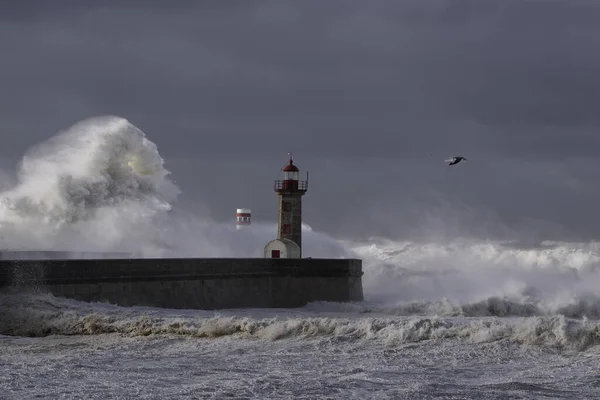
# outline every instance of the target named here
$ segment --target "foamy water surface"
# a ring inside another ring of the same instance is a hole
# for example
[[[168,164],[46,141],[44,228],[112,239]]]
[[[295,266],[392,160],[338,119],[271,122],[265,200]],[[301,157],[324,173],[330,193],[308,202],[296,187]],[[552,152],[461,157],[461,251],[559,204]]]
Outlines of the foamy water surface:
[[[2,356],[0,384],[2,398],[148,398],[422,398],[446,396],[457,398],[504,398],[508,395],[532,398],[593,398],[597,396],[600,330],[599,322],[561,316],[543,317],[452,317],[398,316],[380,312],[370,312],[365,304],[356,304],[344,311],[336,304],[313,304],[299,310],[225,310],[216,312],[143,308],[124,308],[103,304],[87,304],[40,294],[3,296],[3,333],[12,335],[0,337]]]

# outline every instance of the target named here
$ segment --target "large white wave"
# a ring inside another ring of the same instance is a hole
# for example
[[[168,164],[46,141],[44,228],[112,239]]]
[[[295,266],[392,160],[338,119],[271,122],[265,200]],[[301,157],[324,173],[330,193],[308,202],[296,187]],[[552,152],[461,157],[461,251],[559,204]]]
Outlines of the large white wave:
[[[0,194],[0,227],[3,239],[2,247],[17,249],[85,249],[104,250],[138,242],[137,238],[169,210],[180,192],[168,178],[169,172],[163,167],[164,161],[159,154],[156,147],[141,131],[124,119],[109,116],[90,119],[80,122],[32,149],[23,157],[18,174],[18,185]]]
[[[276,235],[276,224],[253,224],[252,229],[236,232],[233,224],[223,224],[176,210],[174,205],[181,191],[169,178],[170,174],[155,144],[139,129],[123,118],[112,116],[85,119],[28,151],[21,162],[17,185],[0,193],[0,248],[15,250],[55,250],[75,252],[88,251],[127,252],[139,256],[260,257],[265,244]],[[344,248],[334,240],[306,227],[305,249],[306,255],[335,257],[345,254]]]
[[[457,241],[443,244],[431,243],[396,242],[383,239],[374,239],[366,243],[351,245],[356,255],[363,259],[365,274],[363,278],[365,296],[370,309],[404,315],[463,315],[476,316],[497,315],[545,315],[560,314],[572,317],[600,318],[600,254],[600,243],[569,243],[547,242],[534,246],[525,246],[509,243],[478,241]]]

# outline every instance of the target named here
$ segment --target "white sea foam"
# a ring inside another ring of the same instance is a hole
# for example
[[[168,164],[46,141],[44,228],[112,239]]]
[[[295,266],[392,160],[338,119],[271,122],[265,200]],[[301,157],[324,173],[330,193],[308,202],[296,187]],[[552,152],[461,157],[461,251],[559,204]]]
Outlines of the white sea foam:
[[[0,225],[4,240],[3,247],[22,249],[74,249],[103,250],[120,247],[124,244],[142,244],[137,238],[170,210],[179,193],[178,189],[168,178],[169,173],[163,166],[164,161],[160,156],[155,145],[138,129],[122,118],[114,117],[100,117],[83,121],[30,150],[22,160],[18,174],[18,185],[0,194]]]
[[[368,243],[351,245],[357,256],[363,259],[365,272],[363,280],[370,309],[400,314],[443,315],[495,316],[512,315],[517,316],[562,314],[571,317],[600,318],[600,295],[597,289],[600,282],[598,243],[579,244],[567,243],[543,243],[537,246],[518,246],[512,243],[502,243],[467,241],[440,244],[430,243],[395,242],[381,239],[373,239]]]
[[[568,351],[581,351],[600,344],[600,323],[586,319],[574,320],[561,316],[518,318],[482,318],[476,319],[415,316],[411,317],[400,317],[351,313],[345,315],[311,313],[306,310],[289,311],[277,310],[253,310],[242,312],[227,310],[217,312],[131,308],[127,309],[103,304],[85,304],[41,294],[21,294],[1,296],[0,318],[3,322],[0,334],[35,337],[54,335],[93,335],[113,333],[131,337],[142,337],[150,335],[164,335],[209,338],[227,337],[270,341],[286,339],[303,339],[320,338],[326,340],[336,339],[360,342],[375,342],[387,346],[397,346],[429,340],[465,340],[475,343],[480,343],[507,340],[520,344],[537,345]]]

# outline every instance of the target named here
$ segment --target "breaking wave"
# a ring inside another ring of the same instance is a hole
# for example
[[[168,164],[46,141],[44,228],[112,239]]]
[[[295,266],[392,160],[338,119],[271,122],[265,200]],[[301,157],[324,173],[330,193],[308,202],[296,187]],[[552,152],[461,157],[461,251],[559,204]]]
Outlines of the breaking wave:
[[[0,317],[4,322],[0,329],[0,334],[36,337],[51,335],[84,335],[117,334],[129,337],[156,335],[186,336],[206,339],[225,337],[260,340],[318,339],[352,341],[359,343],[374,343],[392,347],[432,340],[464,340],[474,343],[486,343],[507,340],[518,344],[535,345],[566,351],[583,351],[600,343],[600,323],[587,320],[572,320],[563,316],[518,318],[481,318],[477,319],[433,317],[347,316],[317,316],[279,310],[275,312],[263,311],[263,316],[207,312],[182,313],[155,309],[127,309],[101,304],[84,304],[62,299],[56,299],[49,295],[35,295],[25,298],[21,295],[3,296]]]
[[[400,315],[489,316],[537,316],[562,315],[567,317],[600,319],[600,257],[597,251],[600,247],[598,243],[579,244],[551,242],[525,246],[512,243],[502,243],[463,241],[442,244],[428,243],[396,242],[374,238],[370,243],[352,245],[355,254],[363,260],[365,273],[363,280],[366,301],[365,310]],[[340,308],[357,306],[338,305]]]
[[[167,171],[154,143],[147,139],[144,133],[122,118],[108,116],[84,120],[30,150],[23,158],[18,173],[18,185],[0,194],[0,225],[4,240],[3,247],[22,249],[74,249],[83,247],[96,250],[118,248],[124,241],[131,245],[140,244],[135,238],[141,232],[145,232],[170,210],[179,193],[179,189],[169,180]]]

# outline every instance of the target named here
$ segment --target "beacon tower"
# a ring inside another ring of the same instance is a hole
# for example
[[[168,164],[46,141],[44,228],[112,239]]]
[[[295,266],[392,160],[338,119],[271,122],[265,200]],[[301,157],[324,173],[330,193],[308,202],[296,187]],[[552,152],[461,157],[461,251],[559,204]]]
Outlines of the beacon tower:
[[[283,179],[275,181],[274,190],[279,196],[278,239],[287,239],[292,241],[297,244],[300,249],[302,248],[302,197],[307,191],[308,181],[299,181],[299,169],[293,162],[293,158],[290,153],[288,164],[281,168],[284,174]]]
[[[283,179],[274,181],[274,189],[279,197],[278,232],[277,239],[269,243],[265,249],[265,257],[278,258],[282,256],[286,258],[301,258],[302,236],[302,196],[307,192],[308,180],[302,181],[299,180],[299,168],[294,164],[292,156],[290,152],[288,163],[282,168],[283,174]]]

